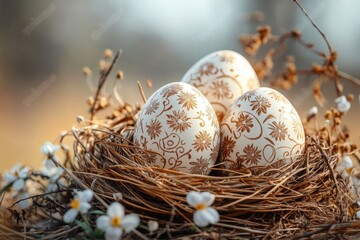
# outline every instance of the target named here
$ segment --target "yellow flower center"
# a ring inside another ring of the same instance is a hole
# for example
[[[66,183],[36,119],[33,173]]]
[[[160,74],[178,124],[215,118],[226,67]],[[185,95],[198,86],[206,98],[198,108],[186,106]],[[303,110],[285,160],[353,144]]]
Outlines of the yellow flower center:
[[[69,204],[71,208],[75,209],[79,209],[80,207],[80,200],[78,198],[74,198],[70,203],[71,204]]]
[[[17,171],[15,171],[14,175],[17,179],[19,176],[19,172]]]
[[[200,204],[195,205],[195,209],[198,210],[202,210],[206,208],[206,204],[202,203],[198,203]]]
[[[120,227],[122,222],[120,217],[118,216],[113,217],[111,219],[111,223],[112,227]]]

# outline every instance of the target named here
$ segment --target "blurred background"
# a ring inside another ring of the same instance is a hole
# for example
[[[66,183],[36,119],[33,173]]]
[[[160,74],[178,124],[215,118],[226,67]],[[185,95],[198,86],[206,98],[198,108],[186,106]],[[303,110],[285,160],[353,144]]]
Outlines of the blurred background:
[[[238,40],[241,34],[254,33],[258,25],[270,25],[274,34],[280,34],[295,28],[301,30],[305,39],[314,43],[320,49],[326,51],[326,47],[322,39],[301,12],[291,0],[253,1],[228,0],[224,1],[206,0],[151,0],[139,2],[130,0],[98,1],[72,1],[71,4],[64,1],[28,1],[24,2],[0,0],[0,170],[8,169],[17,162],[26,163],[33,167],[40,167],[42,158],[39,148],[46,140],[55,141],[62,130],[71,129],[78,115],[88,116],[85,100],[93,94],[82,74],[82,67],[87,66],[93,70],[95,82],[99,62],[105,48],[124,50],[118,65],[124,72],[125,79],[118,85],[119,91],[124,99],[134,104],[141,99],[135,82],[140,81],[145,85],[147,79],[153,79],[154,90],[169,82],[178,81],[191,65],[204,56],[216,50],[227,49],[243,53]],[[357,55],[360,51],[360,16],[357,12],[360,8],[360,1],[354,0],[337,1],[333,0],[299,0],[326,34],[333,46],[339,53],[338,65],[342,70],[360,78],[360,59]],[[306,80],[296,85],[291,91],[284,92],[303,118],[311,106],[317,105],[312,95],[311,81]],[[345,84],[345,93],[353,93],[356,97],[350,113],[345,118],[351,130],[353,141],[360,145],[359,106],[359,89],[350,84]],[[294,54],[298,65],[307,66],[320,59],[294,42],[285,50]],[[330,100],[327,106],[333,106],[334,86],[327,87],[324,93]],[[251,22],[251,17],[255,11],[262,11],[263,17],[260,22]],[[146,89],[147,96],[151,95],[151,90]]]

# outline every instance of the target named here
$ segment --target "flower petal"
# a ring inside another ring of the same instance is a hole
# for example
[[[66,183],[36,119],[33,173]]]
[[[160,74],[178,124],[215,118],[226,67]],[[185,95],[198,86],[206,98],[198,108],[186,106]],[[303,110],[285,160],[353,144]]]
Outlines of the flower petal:
[[[206,211],[202,210],[201,210],[194,212],[194,215],[193,219],[195,224],[200,227],[204,227],[209,225],[209,220],[208,222],[209,215]],[[210,216],[211,218],[211,215]]]
[[[49,159],[45,159],[43,162],[43,163],[45,167],[45,168],[50,169],[56,168],[56,166],[54,162],[52,161],[54,160]]]
[[[215,199],[215,195],[208,192],[202,192],[201,194],[202,200],[206,205],[207,207],[212,205]]]
[[[308,116],[317,115],[318,113],[318,108],[315,106],[313,106],[313,108],[312,106],[308,112]]]
[[[91,204],[87,202],[81,202],[80,205],[79,211],[83,214],[87,213],[90,208],[91,208]]]
[[[53,192],[57,191],[58,189],[58,185],[54,183],[48,183],[50,184],[46,187],[45,191],[46,193]]]
[[[343,103],[339,103],[338,106],[337,105],[339,111],[343,113],[349,111],[351,107],[351,104],[348,102],[341,102]]]
[[[14,173],[19,171],[21,167],[21,165],[22,164],[18,163],[15,165],[14,166],[11,170],[10,172],[14,174]]]
[[[17,203],[16,205],[22,209],[24,209],[28,208],[31,204],[29,199],[25,199],[27,200],[23,200]]]
[[[16,191],[19,191],[24,188],[25,184],[25,181],[23,179],[19,179],[17,180],[12,184],[12,188]]]
[[[10,183],[16,180],[17,178],[14,176],[15,175],[9,172],[5,175],[4,180],[5,178],[6,182]]]
[[[197,204],[202,202],[202,197],[200,193],[193,191],[191,191],[187,194],[186,199],[187,202],[190,206],[195,207],[196,204],[197,206]]]
[[[45,155],[51,155],[55,153],[55,151],[57,151],[58,150],[60,146],[56,145],[54,145],[50,142],[48,141],[46,142],[41,146],[40,151]]]
[[[353,167],[353,163],[351,158],[349,157],[351,156],[344,156],[340,164],[344,169],[352,168]]]
[[[119,217],[123,218],[125,214],[124,209],[124,208],[121,204],[117,202],[113,202],[108,208],[107,213],[110,217],[117,216],[121,216]]]
[[[59,166],[56,170],[55,174],[50,178],[50,181],[55,182],[59,179],[59,178],[64,172],[64,170],[60,167]]]
[[[140,222],[140,219],[138,215],[136,214],[129,214],[125,216],[124,216],[121,227],[126,231],[124,232],[129,232],[137,228]]]
[[[110,220],[109,216],[101,216],[96,220],[96,224],[97,228],[102,229],[100,230],[106,231],[107,229],[110,225]]]
[[[65,223],[70,223],[74,221],[77,216],[79,212],[77,209],[71,209],[69,210],[64,214],[63,219]]]
[[[347,100],[347,98],[343,95],[339,97],[338,96],[335,100],[335,103],[338,104],[342,102],[346,102]]]
[[[89,189],[84,189],[86,190],[77,192],[78,198],[79,198],[81,202],[90,202],[93,197],[93,191]]]
[[[51,151],[51,145],[52,145],[51,143],[47,141],[47,142],[44,143],[40,148],[41,153],[43,153],[45,155],[49,154]]]
[[[29,175],[28,174],[29,171],[27,167],[23,167],[19,172],[19,178],[25,178]]]
[[[220,216],[217,210],[213,208],[209,207],[205,209],[212,217],[208,219],[211,224],[215,224],[215,223],[219,222],[220,218]]]
[[[29,194],[26,192],[22,193],[18,198],[18,200],[22,200],[16,204],[22,209],[25,209],[29,207],[31,203],[30,200],[31,199],[25,199],[29,197]]]
[[[105,235],[105,239],[108,240],[119,240],[122,234],[122,229],[120,228],[116,228],[110,227],[106,230]]]

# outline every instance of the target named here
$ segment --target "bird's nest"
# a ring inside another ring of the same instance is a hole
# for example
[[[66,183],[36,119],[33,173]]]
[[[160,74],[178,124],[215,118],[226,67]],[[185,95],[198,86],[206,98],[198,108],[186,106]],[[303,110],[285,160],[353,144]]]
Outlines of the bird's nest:
[[[354,211],[352,198],[346,181],[335,169],[339,159],[328,142],[319,136],[319,131],[308,131],[305,154],[289,165],[272,169],[247,169],[225,176],[222,169],[213,169],[212,174],[207,176],[184,173],[148,166],[143,158],[145,151],[132,144],[132,134],[137,113],[141,109],[125,104],[117,109],[118,115],[111,119],[97,120],[97,124],[84,124],[63,135],[62,139],[70,134],[74,139],[73,147],[74,157],[66,160],[63,166],[68,175],[69,187],[65,187],[55,195],[47,194],[40,194],[33,198],[33,206],[22,212],[12,208],[2,211],[1,233],[9,239],[23,238],[62,239],[78,236],[87,236],[79,225],[65,225],[60,219],[67,209],[72,189],[91,188],[95,195],[92,205],[104,211],[107,204],[116,200],[120,202],[131,212],[139,214],[144,224],[150,219],[159,222],[159,229],[150,233],[144,228],[126,236],[130,238],[169,238],[173,239],[186,237],[193,238],[223,238],[227,239],[240,238],[271,239],[278,238],[297,239],[309,237],[325,237],[353,236],[360,233],[360,222],[353,220]],[[189,191],[207,191],[215,194],[216,198],[213,206],[220,214],[220,222],[207,228],[197,228],[192,222],[193,210],[186,202],[186,196]],[[95,219],[90,216],[88,221],[95,226]]]
[[[141,224],[136,230],[123,237],[130,239],[250,239],[269,239],[360,238],[360,222],[354,216],[359,207],[356,201],[359,197],[348,177],[335,170],[344,154],[353,154],[357,147],[348,143],[349,133],[341,124],[342,113],[333,108],[326,112],[327,125],[320,126],[314,113],[304,120],[304,128],[306,135],[305,152],[289,165],[264,168],[259,167],[237,171],[223,170],[220,165],[213,169],[209,176],[178,172],[148,165],[145,157],[147,153],[132,142],[134,126],[141,106],[125,103],[115,91],[116,106],[108,103],[107,98],[101,97],[101,91],[119,55],[119,51],[111,62],[112,53],[108,51],[100,64],[100,78],[95,96],[89,99],[91,117],[87,119],[79,117],[77,127],[61,135],[60,145],[66,159],[61,163],[57,163],[64,171],[67,184],[63,185],[55,192],[44,192],[44,188],[38,188],[36,194],[29,196],[33,204],[25,210],[21,210],[14,205],[23,199],[6,205],[7,198],[4,190],[0,194],[0,238],[9,239],[98,239],[94,234],[89,232],[86,226],[90,226],[95,229],[96,211],[88,214],[85,222],[77,221],[72,224],[65,224],[62,219],[68,207],[74,189],[91,189],[94,193],[94,198],[91,203],[92,208],[104,211],[111,202],[118,201],[123,204],[128,212],[140,214]],[[215,194],[214,208],[220,213],[220,222],[204,228],[197,227],[193,222],[194,209],[187,204],[186,197],[190,191],[209,192]],[[343,76],[335,67],[335,56],[329,46],[329,55],[319,54],[324,60],[327,71],[321,71],[317,68],[312,69],[315,75],[323,74],[324,79],[335,79],[337,94],[343,95],[339,79],[343,78],[360,85],[360,81],[348,75]],[[247,38],[247,50],[252,52],[267,42],[267,38],[276,40],[268,28],[261,28],[256,35]],[[296,84],[298,75],[293,63],[280,82],[289,85],[289,75],[291,84]],[[271,55],[266,55],[259,69],[270,71],[273,66],[272,57],[277,51],[270,51]],[[39,173],[33,170],[28,178],[41,187],[44,179],[38,179]],[[95,113],[106,108],[112,112],[109,116],[94,118]],[[67,149],[63,142],[67,137],[73,140],[72,150]],[[148,222],[158,222],[159,227],[149,231]],[[298,31],[285,35],[301,40]],[[315,97],[322,96],[317,84],[314,93]],[[90,69],[85,68],[84,73],[88,78],[91,74]],[[122,72],[117,72],[117,78],[122,79]],[[147,100],[139,84],[143,99]]]

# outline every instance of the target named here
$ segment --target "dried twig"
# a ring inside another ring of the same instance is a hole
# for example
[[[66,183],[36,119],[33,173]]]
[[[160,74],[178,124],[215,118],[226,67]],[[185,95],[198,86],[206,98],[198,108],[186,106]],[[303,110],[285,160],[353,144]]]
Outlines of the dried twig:
[[[330,55],[333,51],[332,47],[326,36],[320,29],[314,21],[308,14],[306,11],[298,1],[299,0],[293,0],[296,4],[301,10],[304,14],[309,20],[311,23],[321,35],[323,38],[328,48],[329,52]]]
[[[93,120],[94,115],[96,111],[96,105],[98,101],[100,94],[105,82],[106,82],[107,78],[110,73],[112,69],[119,57],[122,52],[120,49],[119,51],[117,51],[110,66],[108,67],[107,71],[103,74],[101,76],[99,80],[98,86],[96,92],[93,105],[90,110],[91,115],[90,116],[90,120]]]

